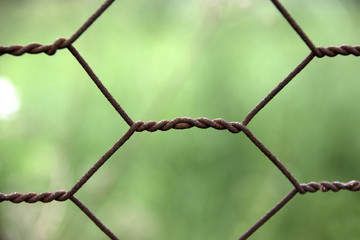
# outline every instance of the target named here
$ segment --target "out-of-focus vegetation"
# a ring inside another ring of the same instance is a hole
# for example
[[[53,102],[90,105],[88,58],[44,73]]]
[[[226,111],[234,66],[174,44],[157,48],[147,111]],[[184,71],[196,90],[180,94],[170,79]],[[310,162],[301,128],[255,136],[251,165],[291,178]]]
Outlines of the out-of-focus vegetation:
[[[192,117],[222,118],[231,121],[242,121],[248,112],[309,54],[309,50],[269,1],[231,0],[226,1],[206,0],[121,0],[114,3],[74,44],[119,103],[134,120],[159,120],[185,116]],[[274,165],[242,134],[232,134],[226,131],[191,129],[149,133],[136,133],[93,177],[76,195],[122,240],[200,239],[236,239],[290,191],[292,186]],[[80,66],[67,50],[61,50],[53,56],[26,54],[20,57],[6,55],[0,56],[0,76],[14,85],[21,106],[17,112],[0,120],[0,192],[39,192],[69,189],[127,130],[127,126],[97,89]],[[359,59],[352,56],[316,59],[258,114],[249,125],[254,134],[281,160],[300,182],[319,181],[348,181],[360,178],[360,137],[358,102],[360,83]],[[360,194],[343,191],[339,193],[320,193],[298,196],[253,235],[252,239],[359,239]],[[51,43],[58,37],[70,37],[103,1],[0,1],[0,45],[27,44],[31,42]],[[15,204],[4,202],[0,204],[0,239],[106,239],[105,235],[71,202],[44,204]],[[359,19],[359,4],[355,1],[284,1],[283,3],[317,46],[360,44]]]

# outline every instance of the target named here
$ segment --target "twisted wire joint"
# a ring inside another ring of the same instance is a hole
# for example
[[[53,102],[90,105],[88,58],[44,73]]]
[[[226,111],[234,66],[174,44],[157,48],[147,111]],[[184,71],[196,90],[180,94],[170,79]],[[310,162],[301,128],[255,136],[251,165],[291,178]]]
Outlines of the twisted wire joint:
[[[64,38],[57,38],[53,44],[45,45],[44,45],[37,43],[31,43],[24,46],[20,45],[2,46],[0,46],[0,56],[4,54],[8,54],[16,56],[18,56],[22,55],[26,53],[34,54],[45,53],[48,55],[52,55],[56,53],[57,49],[59,49],[66,48],[69,44],[69,42]]]
[[[360,46],[341,45],[340,47],[333,46],[325,47],[317,47],[319,54],[316,55],[321,58],[325,56],[334,57],[338,55],[345,55],[343,56],[349,55],[360,56]]]
[[[310,192],[313,193],[319,191],[325,192],[330,191],[337,192],[343,189],[343,190],[356,191],[360,191],[360,182],[355,180],[353,180],[347,183],[337,182],[339,181],[331,182],[323,181],[318,183],[316,182],[311,182],[307,184],[301,184],[301,185],[306,192]]]
[[[152,132],[160,130],[161,131],[166,131],[172,129],[186,129],[194,127],[205,129],[208,128],[213,128],[219,130],[227,130],[233,133],[238,133],[243,130],[244,124],[237,122],[227,122],[226,120],[218,118],[213,120],[206,118],[198,118],[194,119],[185,117],[179,117],[172,120],[163,120],[159,122],[153,121],[145,122],[139,121],[135,123],[137,133],[138,132],[147,131]]]
[[[53,201],[64,201],[68,199],[68,196],[66,195],[67,191],[61,190],[54,192],[48,192],[38,193],[32,192],[26,193],[24,194],[15,192],[15,193],[8,194],[4,194],[0,193],[0,202],[6,201],[10,201],[14,203],[19,203],[23,202],[32,203],[39,202],[47,203]]]

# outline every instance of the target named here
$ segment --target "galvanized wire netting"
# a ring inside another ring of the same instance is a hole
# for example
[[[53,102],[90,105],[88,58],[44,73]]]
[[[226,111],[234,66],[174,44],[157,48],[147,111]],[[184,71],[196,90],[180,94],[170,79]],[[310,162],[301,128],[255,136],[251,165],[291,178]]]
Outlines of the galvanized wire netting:
[[[149,131],[147,132],[165,131],[176,129],[186,129],[195,127],[204,129],[211,128],[219,130],[226,130],[232,133],[244,133],[253,143],[275,166],[287,179],[294,187],[287,195],[257,222],[241,235],[240,239],[247,239],[298,194],[314,193],[320,191],[325,192],[330,191],[337,192],[341,190],[360,191],[360,182],[355,180],[346,183],[340,182],[320,182],[300,183],[297,179],[285,166],[252,132],[247,126],[252,119],[299,73],[315,58],[332,57],[340,55],[349,55],[360,56],[360,46],[343,45],[338,47],[334,46],[324,47],[316,47],[302,29],[278,0],[272,0],[273,3],[289,24],[297,33],[310,50],[310,54],[258,104],[250,111],[243,121],[239,122],[229,122],[223,119],[209,119],[204,117],[195,119],[183,117],[179,117],[171,120],[163,120],[158,122],[152,121],[145,122],[141,121],[134,121],[114,98],[100,80],[85,60],[73,45],[73,44],[91,25],[115,0],[107,0],[69,39],[57,38],[53,44],[45,45],[37,43],[31,43],[24,46],[20,45],[0,46],[0,55],[9,54],[15,56],[21,56],[24,54],[37,54],[44,53],[48,55],[55,55],[59,49],[68,49],[73,56],[83,68],[109,102],[128,125],[129,129],[79,180],[70,190],[61,190],[53,192],[33,193],[35,192],[23,193],[19,193],[15,192],[10,194],[0,193],[0,202],[7,201],[14,203],[34,203],[39,202],[48,203],[54,201],[65,201],[70,200],[92,220],[98,227],[102,231],[111,239],[118,239],[118,237],[107,227],[75,196],[78,191],[117,150],[121,147],[137,132]]]

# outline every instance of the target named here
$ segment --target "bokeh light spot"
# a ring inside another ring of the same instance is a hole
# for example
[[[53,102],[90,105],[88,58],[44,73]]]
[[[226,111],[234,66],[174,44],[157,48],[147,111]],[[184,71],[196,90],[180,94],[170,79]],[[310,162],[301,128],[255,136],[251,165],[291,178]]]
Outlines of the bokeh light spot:
[[[7,79],[3,77],[0,77],[0,119],[6,119],[12,116],[19,108],[19,100],[16,93],[15,89],[11,82]]]

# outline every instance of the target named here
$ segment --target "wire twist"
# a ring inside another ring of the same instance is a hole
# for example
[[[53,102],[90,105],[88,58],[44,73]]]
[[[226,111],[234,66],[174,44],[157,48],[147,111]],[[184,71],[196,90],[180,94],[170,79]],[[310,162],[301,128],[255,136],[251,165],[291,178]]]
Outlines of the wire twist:
[[[347,183],[337,182],[339,181],[331,182],[326,181],[318,182],[311,182],[307,184],[301,184],[301,185],[305,191],[313,193],[319,191],[325,192],[330,191],[337,192],[343,189],[353,191],[360,191],[360,182],[354,180]]]
[[[39,202],[47,203],[53,201],[64,201],[68,199],[67,192],[68,191],[61,190],[54,192],[48,192],[38,193],[32,192],[26,193],[24,194],[15,192],[15,193],[8,194],[4,194],[0,193],[0,202],[6,201],[10,201],[14,203],[19,203],[23,202],[32,203]]]
[[[35,54],[44,53],[48,55],[54,55],[58,49],[66,48],[71,43],[64,38],[57,38],[53,44],[45,45],[44,45],[37,43],[31,43],[24,46],[22,45],[2,46],[0,46],[0,56],[4,54],[8,54],[16,56],[18,56],[22,55],[26,53]]]
[[[360,46],[342,45],[339,47],[334,46],[324,47],[319,47],[317,48],[320,54],[316,55],[320,58],[326,56],[330,57],[334,57],[338,55],[345,55],[343,56],[349,55],[360,56]]]
[[[208,128],[213,128],[219,130],[227,130],[233,133],[238,133],[242,131],[244,124],[237,122],[229,122],[225,120],[220,118],[212,120],[204,117],[195,119],[184,117],[179,117],[172,120],[163,120],[158,122],[154,121],[143,122],[141,121],[136,122],[137,126],[138,124],[136,131],[139,132],[145,131],[154,132],[159,130],[162,131],[166,131],[172,129],[186,129],[194,127],[205,129]]]

